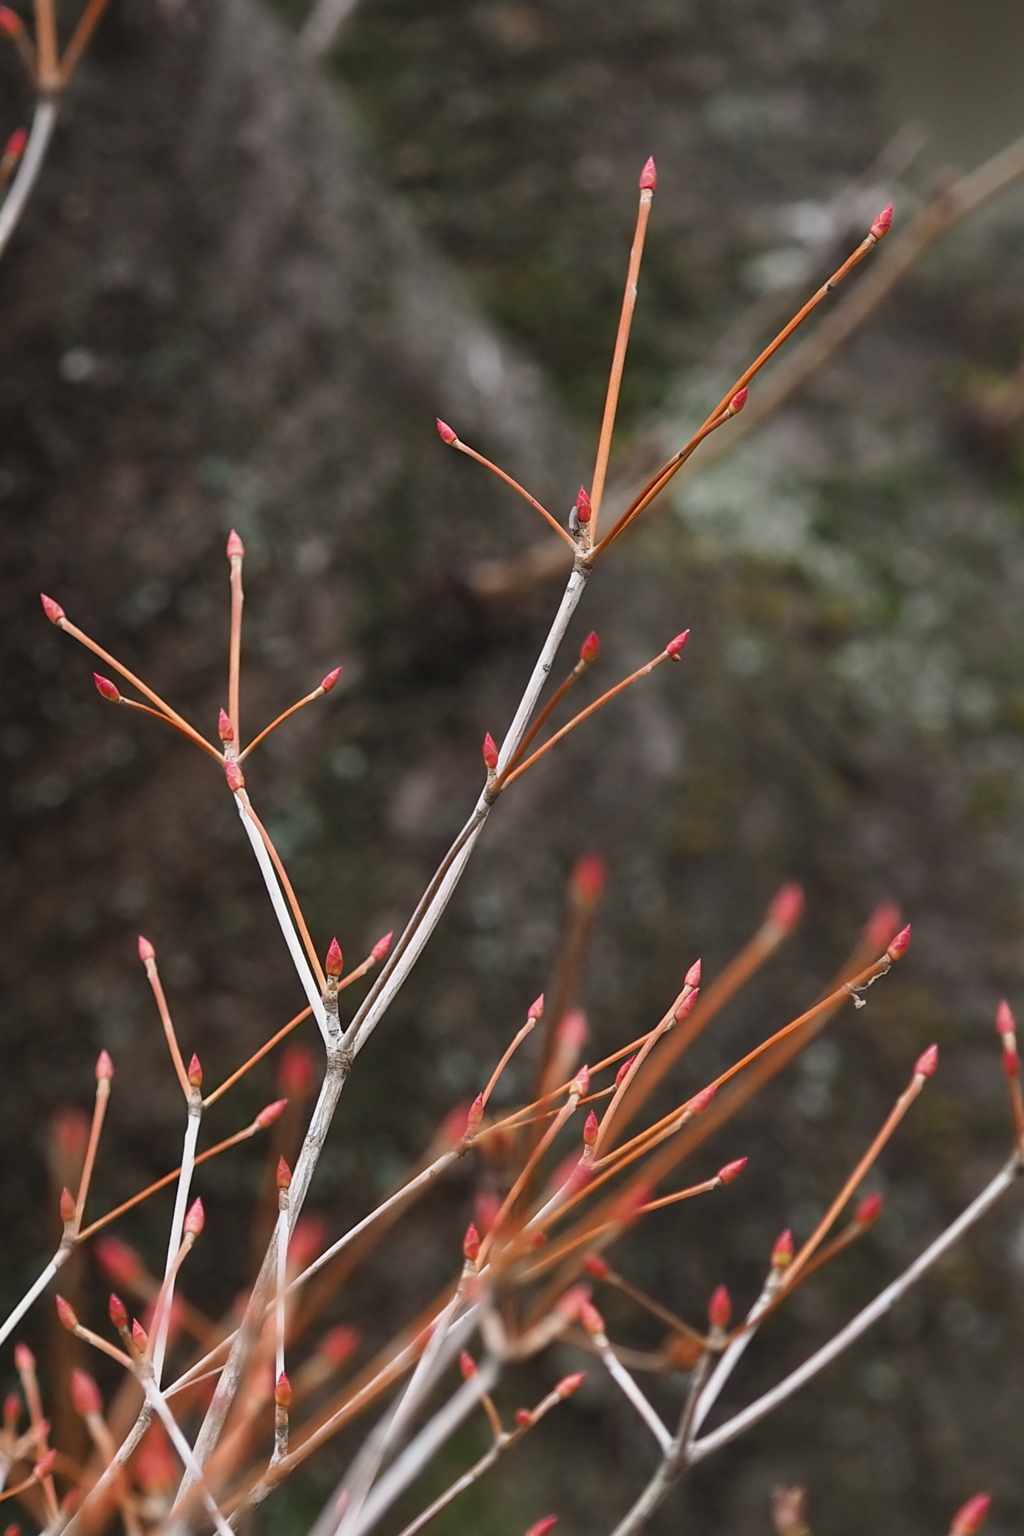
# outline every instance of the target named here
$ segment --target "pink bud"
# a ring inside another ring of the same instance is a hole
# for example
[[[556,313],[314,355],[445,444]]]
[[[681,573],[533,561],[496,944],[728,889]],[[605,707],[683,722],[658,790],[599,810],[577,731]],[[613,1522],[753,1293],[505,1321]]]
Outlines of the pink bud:
[[[203,1073],[201,1064],[197,1055],[193,1052],[187,1068],[187,1076],[190,1086],[196,1088],[201,1088],[203,1080]]]
[[[336,684],[343,670],[340,665],[328,673],[321,681],[319,685],[320,689],[325,693],[330,692]]]
[[[674,1022],[681,1023],[694,1009],[699,996],[700,988],[694,988],[682,997],[675,1010],[673,1016]]]
[[[155,959],[155,950],[152,944],[144,937],[140,935],[137,942],[138,954],[139,958],[144,964],[149,961]]]
[[[494,1189],[485,1187],[477,1191],[474,1200],[474,1221],[479,1231],[485,1233],[491,1230],[497,1218],[501,1204],[500,1197]]]
[[[645,163],[640,175],[639,186],[641,190],[655,190],[657,183],[657,173],[654,158],[650,156]]]
[[[104,1236],[97,1241],[94,1251],[99,1264],[109,1279],[129,1289],[134,1289],[145,1276],[145,1265],[137,1251],[118,1238],[111,1236]]]
[[[349,1325],[342,1324],[330,1330],[319,1343],[318,1351],[336,1368],[340,1368],[357,1348],[360,1338],[359,1330]]]
[[[241,769],[236,761],[229,759],[224,764],[225,777],[229,788],[233,793],[237,793],[245,787],[245,780]]]
[[[893,206],[890,202],[879,214],[870,227],[869,233],[877,240],[883,239],[891,227],[893,215]]]
[[[728,1328],[732,1310],[731,1298],[726,1287],[720,1284],[714,1291],[709,1303],[708,1314],[709,1324],[713,1329],[724,1330]]]
[[[228,560],[244,557],[244,546],[240,537],[234,529],[230,531],[226,546],[226,553]]]
[[[452,428],[439,418],[436,421],[437,430],[443,442],[447,445],[452,446],[457,444],[459,440]]]
[[[996,1028],[999,1035],[1015,1034],[1015,1018],[1008,1003],[1005,999],[999,1002],[996,1013]]]
[[[56,1294],[55,1299],[57,1313],[60,1323],[67,1331],[72,1332],[79,1326],[77,1317],[72,1307],[62,1295]]]
[[[85,1371],[79,1368],[73,1368],[71,1376],[71,1393],[72,1403],[76,1411],[84,1418],[92,1414],[101,1414],[103,1410],[102,1398],[95,1380]]]
[[[5,6],[0,6],[0,29],[10,37],[14,37],[24,30],[19,18],[12,10]]]
[[[220,707],[218,717],[218,733],[222,743],[227,744],[235,741],[235,730],[230,718],[224,709]]]
[[[66,1186],[61,1193],[59,1205],[60,1219],[66,1224],[74,1220],[75,1212],[75,1200]]]
[[[914,1076],[930,1077],[936,1070],[938,1059],[938,1046],[934,1043],[920,1056],[915,1064],[914,1071]]]
[[[133,1319],[131,1326],[131,1335],[133,1343],[141,1354],[145,1351],[148,1341],[148,1337],[145,1329],[138,1319]]]
[[[5,1427],[10,1430],[16,1429],[21,1413],[21,1400],[17,1392],[11,1391],[5,1398],[3,1408],[3,1419]]]
[[[583,1065],[577,1071],[569,1086],[569,1094],[582,1098],[588,1095],[590,1083],[590,1072],[587,1066]]]
[[[564,1377],[557,1383],[554,1389],[559,1398],[563,1400],[574,1394],[586,1378],[586,1372],[575,1372]]]
[[[1008,1047],[1003,1051],[1002,1062],[1003,1070],[1008,1079],[1018,1078],[1020,1072],[1020,1057],[1016,1049]]]
[[[34,1371],[36,1362],[33,1353],[25,1343],[20,1343],[15,1347],[14,1356],[16,1368],[19,1373],[28,1373]]]
[[[579,1049],[587,1040],[589,1033],[589,1027],[586,1013],[580,1009],[573,1009],[562,1018],[558,1025],[556,1036],[559,1046],[567,1048]]]
[[[592,506],[590,497],[585,488],[581,486],[578,492],[575,505],[578,522],[582,525],[588,524],[592,516]]]
[[[390,931],[376,942],[371,951],[371,957],[378,963],[386,956],[390,948],[393,936],[393,931]]]
[[[558,1517],[554,1515],[550,1515],[534,1523],[525,1534],[525,1536],[548,1536],[556,1523]]]
[[[286,1410],[292,1405],[292,1390],[288,1376],[285,1372],[281,1372],[276,1380],[274,1396],[275,1405],[280,1408]]]
[[[734,1181],[742,1172],[748,1161],[748,1157],[743,1157],[727,1164],[720,1168],[717,1175],[722,1184],[728,1184]]]
[[[670,657],[677,658],[685,647],[689,638],[690,630],[685,630],[675,637],[666,645],[665,650]]]
[[[911,925],[908,924],[892,939],[886,950],[886,954],[890,961],[895,962],[899,960],[906,951],[910,943],[911,931]]]
[[[65,612],[61,606],[51,598],[44,594],[40,594],[41,603],[47,618],[55,625],[65,618]]]
[[[782,1270],[788,1267],[792,1260],[794,1252],[794,1242],[791,1230],[786,1228],[776,1240],[771,1253],[771,1267],[776,1270]]]
[[[577,1285],[568,1289],[555,1304],[553,1311],[561,1320],[572,1323],[579,1315],[581,1306],[589,1299],[590,1289],[587,1285]]]
[[[585,1147],[592,1148],[597,1142],[600,1127],[596,1113],[592,1109],[586,1119],[583,1132],[583,1143]]]
[[[684,979],[684,985],[688,987],[696,988],[700,986],[702,970],[701,961],[699,957],[691,966],[686,973]]]
[[[635,1054],[626,1059],[619,1068],[616,1075],[615,1082],[617,1088],[629,1073],[636,1059]]]
[[[692,1116],[696,1116],[705,1110],[711,1102],[717,1092],[717,1085],[712,1084],[702,1090],[687,1103],[686,1108]]]
[[[205,1224],[205,1212],[201,1198],[197,1197],[189,1209],[186,1216],[183,1226],[184,1233],[197,1238],[202,1232]]]
[[[34,1465],[32,1475],[36,1480],[41,1481],[49,1476],[52,1472],[56,1463],[57,1455],[57,1449],[51,1449]]]
[[[328,977],[337,978],[341,976],[343,969],[343,954],[336,938],[332,938],[325,959],[325,971]]]
[[[469,1380],[477,1374],[477,1366],[472,1356],[466,1351],[461,1351],[459,1358],[459,1367],[463,1380]]]
[[[740,412],[746,403],[749,391],[747,387],[743,387],[733,395],[730,401],[727,410],[729,415],[734,415]]]
[[[968,1500],[956,1514],[951,1525],[949,1536],[976,1536],[987,1516],[992,1497],[986,1493],[980,1493]]]
[[[280,1117],[288,1103],[288,1098],[282,1098],[269,1104],[261,1110],[255,1118],[254,1123],[262,1129],[268,1128]]]
[[[603,859],[597,854],[588,853],[581,856],[574,866],[570,876],[569,885],[570,896],[578,905],[589,905],[601,900],[607,881],[607,870]]]
[[[279,1159],[276,1172],[276,1184],[279,1191],[283,1192],[289,1189],[291,1181],[291,1171],[287,1162],[282,1155]]]
[[[545,1000],[542,992],[529,1007],[527,1018],[537,1022],[543,1017]]]
[[[115,1293],[111,1293],[108,1304],[108,1312],[112,1325],[120,1332],[126,1329],[128,1321],[127,1310],[123,1302]]]
[[[110,702],[118,702],[121,696],[117,687],[111,680],[97,673],[93,673],[94,686],[101,697]]]
[[[466,1230],[463,1241],[463,1256],[468,1263],[475,1264],[480,1252],[480,1237],[475,1224],[471,1222]]]
[[[524,1408],[517,1408],[514,1413],[514,1420],[517,1426],[521,1428],[529,1427],[533,1422],[533,1416],[531,1410]]]
[[[604,1319],[598,1310],[590,1301],[582,1301],[579,1311],[579,1321],[587,1333],[592,1336],[605,1333]]]
[[[854,1220],[857,1225],[864,1228],[869,1227],[875,1223],[880,1215],[883,1203],[883,1198],[881,1194],[876,1192],[863,1198],[856,1208]]]
[[[591,631],[584,640],[580,650],[580,661],[587,665],[592,664],[597,658],[600,652],[600,642],[596,631]]]
[[[283,1053],[278,1070],[278,1086],[288,1096],[302,1097],[309,1092],[313,1077],[313,1057],[307,1046],[296,1043],[287,1047]]]
[[[802,915],[804,904],[804,896],[801,887],[794,881],[783,886],[777,893],[770,904],[765,918],[769,923],[788,932],[797,925]]]
[[[3,153],[3,159],[11,165],[19,161],[24,151],[28,137],[28,131],[22,127],[13,131],[7,141]]]
[[[484,738],[482,748],[483,759],[488,770],[493,771],[497,768],[498,758],[498,750],[495,742],[489,731]]]
[[[481,1123],[485,1106],[482,1092],[474,1099],[466,1115],[465,1132],[475,1131]]]
[[[114,1074],[113,1063],[108,1053],[104,1048],[98,1056],[95,1068],[95,1076],[97,1081],[110,1081]]]
[[[595,1253],[589,1253],[584,1257],[583,1266],[587,1273],[596,1279],[601,1280],[605,1278],[609,1271],[609,1265],[602,1255]]]

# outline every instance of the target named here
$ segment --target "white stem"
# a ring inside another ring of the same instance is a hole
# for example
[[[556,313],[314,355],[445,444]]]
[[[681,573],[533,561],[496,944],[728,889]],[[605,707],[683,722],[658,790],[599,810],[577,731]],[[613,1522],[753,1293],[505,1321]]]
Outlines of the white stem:
[[[161,1299],[153,1357],[153,1371],[156,1385],[159,1389],[169,1334],[175,1285],[173,1269],[182,1241],[183,1230],[195,1162],[195,1153],[202,1115],[202,1103],[197,1092],[189,1108],[182,1153],[181,1168],[178,1180],[164,1272],[165,1289]]]
[[[896,1279],[831,1340],[770,1391],[716,1430],[691,1445],[687,1459],[691,1463],[701,1461],[757,1423],[820,1372],[890,1310],[927,1270],[953,1246],[959,1239],[1011,1186],[1022,1169],[1016,1153],[994,1179],[945,1231]]]
[[[498,1361],[489,1356],[480,1366],[475,1375],[465,1382],[396,1460],[368,1497],[352,1536],[364,1536],[433,1459],[442,1446],[497,1381],[499,1372]]]
[[[204,1479],[192,1449],[155,1383],[147,1380],[144,1384],[147,1400],[153,1408],[163,1424],[173,1445],[184,1465],[198,1484],[201,1499],[221,1536],[235,1536],[231,1528],[218,1506]]]
[[[747,1315],[744,1328],[726,1348],[698,1399],[692,1419],[691,1434],[696,1435],[755,1334],[757,1322],[776,1294],[778,1285],[768,1282]]]
[[[243,791],[234,795],[239,816],[251,844],[275,914],[295,969],[325,1043],[331,1043],[328,1021],[320,990],[310,968],[270,856],[259,830],[248,813]]]
[[[0,255],[2,255],[23,213],[43,164],[56,121],[57,105],[54,100],[42,99],[36,103],[31,129],[18,170],[0,209]]]
[[[285,1370],[286,1296],[287,1292],[287,1258],[289,1239],[288,1203],[284,1201],[279,1212],[277,1226],[277,1276],[276,1299],[276,1359],[275,1384]]]
[[[672,1435],[631,1375],[616,1357],[608,1341],[604,1338],[595,1340],[601,1359],[612,1378],[650,1429],[663,1454],[668,1454],[673,1444]]]
[[[72,1251],[70,1247],[61,1247],[0,1327],[0,1346],[6,1340],[22,1318],[58,1271]]]

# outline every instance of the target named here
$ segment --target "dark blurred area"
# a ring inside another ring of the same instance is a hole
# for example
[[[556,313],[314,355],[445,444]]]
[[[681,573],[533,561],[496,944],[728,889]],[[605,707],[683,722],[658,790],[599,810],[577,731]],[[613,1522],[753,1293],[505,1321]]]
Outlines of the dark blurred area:
[[[238,527],[247,549],[242,715],[254,730],[341,662],[339,689],[283,728],[246,772],[323,949],[336,932],[351,964],[407,914],[480,788],[479,739],[507,723],[557,599],[558,583],[527,581],[489,598],[476,577],[484,561],[510,562],[540,536],[527,508],[437,440],[435,414],[566,512],[592,457],[643,159],[653,151],[660,174],[613,463],[624,467],[678,442],[743,363],[894,197],[898,227],[954,162],[966,169],[1023,131],[1024,17],[1011,3],[873,6],[864,0],[550,0],[361,0],[323,68],[295,56],[296,0],[272,14],[248,0],[116,0],[66,104],[41,184],[0,271],[0,467],[4,826],[0,873],[2,1298],[13,1304],[51,1251],[56,1220],[54,1116],[90,1104],[95,1054],[107,1047],[117,1070],[92,1204],[102,1211],[177,1164],[184,1116],[135,947],[139,931],[154,942],[183,1045],[217,1082],[302,1004],[219,773],[172,733],[97,698],[89,656],[44,621],[39,589],[209,733],[226,694],[227,530]],[[600,852],[609,876],[579,992],[596,1058],[654,1023],[698,954],[710,980],[745,940],[784,879],[806,888],[803,927],[674,1072],[659,1109],[678,1100],[817,997],[880,900],[896,900],[915,927],[909,956],[676,1179],[749,1154],[744,1178],[712,1199],[660,1213],[614,1252],[618,1269],[694,1321],[720,1280],[749,1306],[780,1228],[808,1234],[932,1039],[942,1067],[872,1176],[887,1205],[873,1234],[812,1280],[757,1343],[726,1395],[725,1412],[755,1396],[837,1329],[974,1195],[1009,1150],[1010,1126],[992,1016],[1000,995],[1024,1008],[1024,634],[1024,215],[1012,194],[945,240],[832,362],[766,426],[676,491],[598,570],[568,638],[602,635],[593,696],[690,625],[688,652],[580,731],[499,805],[456,901],[347,1088],[308,1203],[333,1239],[419,1157],[452,1104],[472,1098],[556,964],[567,874],[581,851]],[[806,1483],[815,1531],[939,1533],[971,1492],[991,1490],[993,1536],[1020,1529],[1023,1513],[1024,1214],[1012,1194],[906,1302],[811,1388],[683,1483],[651,1531],[767,1532],[772,1486]],[[653,1442],[594,1369],[578,1396],[433,1526],[439,1535],[514,1536],[550,1508],[567,1536],[610,1530],[654,1465]],[[360,1362],[449,1278],[485,1170],[466,1162],[333,1296],[324,1320],[363,1326]],[[248,1278],[268,1149],[254,1140],[199,1173],[208,1226],[186,1270],[185,1294],[211,1314],[225,1310]],[[305,1531],[356,1442],[341,1441],[263,1510],[261,1530]],[[204,1139],[229,1135],[281,1090],[273,1057],[211,1112]],[[408,1519],[485,1447],[485,1427],[473,1425],[402,1507]],[[171,1200],[164,1195],[117,1228],[159,1270]],[[531,1402],[581,1356],[567,1348],[509,1379],[501,1403]],[[23,1325],[51,1384],[65,1371],[45,1298]],[[657,1340],[641,1314],[602,1293],[612,1339],[645,1348]],[[73,1282],[83,1318],[101,1320],[107,1283],[87,1254]],[[11,59],[1,61],[3,134],[27,108]],[[533,1080],[529,1049],[501,1088],[512,1104]],[[674,1415],[681,1387],[668,1381],[651,1392]]]

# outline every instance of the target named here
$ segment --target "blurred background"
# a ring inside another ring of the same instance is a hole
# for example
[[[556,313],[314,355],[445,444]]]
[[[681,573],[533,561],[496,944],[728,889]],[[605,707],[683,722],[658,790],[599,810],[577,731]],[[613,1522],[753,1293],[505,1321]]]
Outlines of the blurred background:
[[[65,106],[51,157],[0,280],[0,456],[4,837],[0,869],[2,1298],[13,1303],[48,1252],[98,1049],[111,1051],[117,1074],[93,1203],[101,1211],[177,1164],[181,1105],[135,947],[140,930],[154,942],[182,1041],[217,1082],[298,1008],[296,987],[219,776],[182,742],[96,697],[89,658],[41,617],[40,588],[208,732],[226,693],[227,530],[247,544],[243,716],[255,728],[343,663],[338,690],[281,731],[246,775],[324,947],[335,932],[352,962],[405,918],[480,787],[479,739],[506,726],[558,595],[558,572],[526,507],[436,438],[436,414],[566,513],[592,458],[643,160],[653,152],[659,174],[609,493],[620,504],[893,197],[897,235],[969,170],[1023,133],[1024,12],[1009,0],[718,0],[433,0],[360,0],[317,61],[295,43],[309,16],[298,0],[115,0]],[[880,900],[897,901],[915,929],[908,959],[690,1164],[696,1177],[749,1154],[745,1177],[714,1200],[661,1214],[614,1253],[622,1272],[695,1321],[720,1280],[749,1306],[782,1226],[806,1236],[932,1039],[942,1066],[871,1180],[887,1199],[873,1234],[810,1283],[751,1351],[724,1404],[736,1408],[813,1350],[942,1228],[1006,1156],[1010,1131],[992,1016],[1000,995],[1024,1008],[1024,631],[1024,204],[1018,187],[945,234],[812,377],[734,448],[722,442],[600,567],[569,636],[602,635],[598,691],[691,626],[688,653],[582,730],[498,807],[455,903],[346,1091],[307,1207],[333,1239],[422,1154],[443,1114],[474,1095],[556,963],[569,871],[582,852],[601,855],[608,875],[577,997],[589,1018],[591,1060],[650,1027],[698,954],[711,980],[750,934],[782,881],[800,880],[808,902],[801,930],[672,1074],[672,1103],[817,997]],[[1022,1525],[1024,1213],[1013,1195],[888,1319],[807,1391],[684,1483],[650,1529],[764,1533],[774,1484],[806,1483],[816,1532],[940,1532],[970,1493],[991,1490],[993,1536]],[[577,1396],[433,1528],[511,1536],[551,1509],[567,1536],[609,1530],[653,1466],[652,1444],[595,1371]],[[468,1162],[331,1296],[326,1320],[362,1328],[357,1365],[446,1280],[487,1170]],[[209,1224],[188,1268],[187,1295],[217,1315],[247,1281],[265,1214],[266,1148],[252,1142],[198,1176]],[[319,1072],[313,1028],[305,1057],[271,1058],[210,1115],[209,1139],[228,1135],[286,1088],[294,1099],[273,1150],[291,1147]],[[337,1441],[263,1511],[258,1530],[305,1531],[352,1449]],[[71,1357],[44,1301],[24,1324],[55,1400]],[[486,1445],[485,1426],[470,1425],[403,1509],[407,1519]],[[159,1269],[170,1200],[152,1202],[117,1230]],[[507,1382],[503,1403],[530,1402],[581,1357],[567,1348]],[[99,1323],[109,1280],[87,1255],[72,1280],[83,1317]],[[646,1348],[658,1338],[638,1312],[603,1295],[613,1340]],[[2,133],[29,110],[13,60],[2,60]],[[501,1089],[511,1104],[532,1080],[528,1051]],[[62,1444],[81,1431],[55,1407]],[[668,1413],[681,1388],[655,1387]]]

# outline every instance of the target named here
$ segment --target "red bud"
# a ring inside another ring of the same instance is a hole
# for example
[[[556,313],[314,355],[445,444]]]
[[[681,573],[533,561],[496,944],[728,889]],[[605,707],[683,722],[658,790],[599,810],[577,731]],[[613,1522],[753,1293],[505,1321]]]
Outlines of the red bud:
[[[791,1230],[786,1228],[776,1240],[771,1253],[771,1267],[776,1270],[782,1270],[788,1267],[792,1260],[794,1252],[794,1242]]]
[[[74,1220],[76,1203],[69,1190],[65,1187],[62,1191],[59,1204],[60,1218],[66,1224]]]
[[[891,227],[893,215],[893,206],[890,202],[879,214],[870,227],[869,233],[877,240],[883,239]]]
[[[914,1071],[914,1076],[930,1077],[936,1070],[938,1059],[938,1046],[934,1043],[920,1056],[915,1064]]]
[[[5,145],[2,158],[11,166],[18,162],[24,152],[28,138],[28,132],[23,126],[12,132]]]
[[[117,1237],[104,1236],[97,1241],[94,1251],[101,1268],[110,1280],[129,1289],[134,1289],[145,1276],[145,1265],[137,1251]]]
[[[376,942],[371,951],[371,956],[376,962],[380,962],[387,954],[390,948],[393,937],[393,931],[390,931]]]
[[[616,1087],[620,1086],[622,1082],[629,1073],[636,1059],[635,1054],[626,1059],[619,1068],[616,1075],[615,1082]]]
[[[19,17],[12,10],[5,6],[0,6],[0,29],[10,37],[18,36],[24,29]]]
[[[285,1372],[281,1372],[277,1379],[274,1395],[275,1405],[280,1408],[286,1410],[292,1405],[292,1391],[289,1379]]]
[[[1006,1076],[1011,1079],[1019,1077],[1020,1071],[1020,1057],[1016,1049],[1008,1047],[1003,1051],[1002,1062],[1003,1070]]]
[[[108,1314],[112,1324],[117,1331],[121,1332],[127,1327],[128,1321],[127,1310],[123,1302],[115,1293],[111,1293],[108,1304]]]
[[[998,1004],[995,1021],[997,1031],[1000,1035],[1015,1034],[1015,1019],[1008,1002],[1004,999]]]
[[[5,1398],[3,1408],[3,1419],[5,1427],[10,1430],[16,1429],[21,1413],[21,1400],[17,1392],[11,1391]]]
[[[600,1128],[596,1113],[592,1109],[586,1119],[583,1132],[583,1142],[585,1147],[590,1148],[596,1144]]]
[[[133,1319],[131,1326],[131,1335],[133,1342],[140,1353],[145,1351],[148,1341],[147,1333],[143,1326],[138,1319]]]
[[[72,1307],[62,1295],[56,1294],[55,1299],[57,1313],[60,1323],[67,1331],[72,1332],[78,1327],[78,1319]]]
[[[739,1177],[748,1162],[748,1157],[743,1157],[727,1164],[720,1168],[717,1175],[722,1184],[729,1184]]]
[[[344,964],[342,951],[336,938],[332,938],[326,955],[324,968],[328,977],[337,978],[341,976]]]
[[[582,1098],[588,1095],[590,1083],[590,1075],[588,1066],[582,1065],[577,1071],[569,1087],[569,1094]]]
[[[556,1033],[556,1039],[559,1046],[569,1048],[579,1049],[587,1040],[589,1033],[589,1027],[586,1013],[580,1009],[573,1009],[560,1020]]]
[[[290,1188],[291,1178],[291,1171],[287,1162],[282,1155],[279,1159],[276,1172],[276,1184],[279,1191],[286,1191]]]
[[[699,957],[691,966],[686,973],[684,980],[684,985],[688,987],[696,988],[700,986],[702,970],[701,961]]]
[[[228,559],[241,558],[244,556],[244,546],[240,537],[235,530],[231,530],[226,545],[226,554]]]
[[[572,900],[581,905],[589,905],[601,900],[607,881],[607,870],[603,859],[598,854],[588,853],[581,856],[573,867],[569,882],[569,893]]]
[[[193,1053],[187,1067],[187,1076],[190,1086],[197,1088],[201,1088],[203,1080],[203,1073],[201,1064],[197,1055]]]
[[[224,764],[225,777],[229,788],[233,793],[237,793],[245,787],[245,780],[241,769],[236,761],[229,759]]]
[[[682,997],[673,1014],[674,1021],[679,1024],[694,1010],[699,994],[699,988],[693,988]]]
[[[731,416],[740,412],[746,403],[749,391],[747,387],[743,387],[733,395],[730,401],[726,412]]]
[[[788,932],[798,923],[802,915],[804,904],[804,896],[801,888],[795,881],[784,885],[776,894],[769,906],[765,919],[771,924]]]
[[[20,1374],[34,1371],[36,1362],[33,1354],[29,1347],[22,1342],[15,1346],[14,1357],[16,1368]]]
[[[480,1246],[480,1237],[475,1224],[471,1222],[466,1230],[463,1241],[463,1257],[469,1263],[474,1264],[479,1256]]]
[[[117,687],[111,680],[97,673],[93,673],[94,684],[101,697],[110,702],[118,702],[121,696]]]
[[[592,1336],[605,1333],[604,1319],[596,1307],[588,1299],[581,1303],[579,1310],[579,1321],[587,1333]]]
[[[563,1400],[575,1393],[585,1379],[586,1372],[577,1372],[568,1375],[560,1380],[554,1388],[555,1393]]]
[[[218,717],[218,733],[222,743],[227,744],[235,742],[235,731],[231,719],[224,709],[220,707]]]
[[[863,1198],[859,1203],[855,1212],[855,1221],[858,1226],[866,1228],[874,1224],[880,1215],[884,1199],[880,1193],[874,1193]]]
[[[543,992],[538,996],[531,1005],[528,1011],[527,1017],[535,1022],[540,1020],[544,1013],[544,1005],[545,1001]]]
[[[140,935],[137,942],[138,954],[139,958],[144,964],[148,961],[155,959],[155,950],[152,944],[144,937]]]
[[[547,1536],[557,1522],[557,1516],[550,1515],[534,1523],[525,1534],[525,1536]]]
[[[336,684],[343,670],[340,665],[328,673],[321,681],[319,685],[320,689],[325,693],[330,692]]]
[[[709,1303],[708,1314],[709,1324],[713,1329],[724,1330],[728,1328],[732,1310],[731,1298],[725,1286],[719,1285],[713,1293]]]
[[[687,1103],[686,1108],[693,1117],[704,1111],[711,1102],[717,1092],[717,1085],[712,1084],[702,1090]]]
[[[483,759],[488,770],[493,771],[497,768],[498,758],[498,750],[495,742],[490,733],[486,733],[483,741],[482,750]]]
[[[657,183],[657,173],[654,158],[650,156],[645,163],[640,175],[639,186],[641,190],[655,190]]]
[[[591,631],[584,640],[580,650],[580,661],[588,665],[592,664],[600,654],[600,642],[596,631]]]
[[[314,1067],[312,1055],[308,1047],[304,1044],[294,1043],[285,1048],[278,1069],[278,1085],[286,1095],[302,1097],[308,1093],[312,1084]]]
[[[685,630],[675,637],[666,645],[665,650],[669,656],[674,658],[678,657],[686,645],[690,634],[690,630]]]
[[[459,440],[452,428],[439,418],[436,421],[437,430],[443,442],[447,445],[452,446],[457,444]]]
[[[517,1426],[521,1428],[529,1427],[533,1422],[533,1415],[530,1409],[522,1408],[517,1408],[514,1414],[514,1420]]]
[[[986,1493],[980,1493],[968,1500],[956,1514],[951,1525],[949,1536],[976,1536],[987,1516],[992,1497]]]
[[[71,1375],[71,1393],[72,1403],[76,1411],[83,1417],[93,1414],[102,1414],[103,1406],[98,1386],[92,1376],[82,1369],[74,1368]]]
[[[57,1449],[51,1449],[34,1465],[32,1474],[35,1479],[41,1481],[51,1474],[56,1463],[57,1455]]]
[[[474,1131],[481,1123],[485,1109],[483,1095],[479,1093],[473,1101],[466,1115],[465,1132]]]
[[[205,1212],[201,1198],[197,1197],[188,1211],[183,1225],[183,1229],[185,1234],[197,1237],[202,1233],[205,1223]]]
[[[360,1340],[359,1331],[351,1326],[343,1324],[330,1330],[319,1343],[318,1352],[324,1355],[335,1368],[340,1368],[355,1350]]]
[[[594,1279],[603,1280],[609,1272],[609,1265],[602,1255],[595,1253],[589,1253],[584,1257],[583,1267]]]
[[[275,1123],[283,1112],[288,1102],[287,1098],[282,1098],[269,1104],[261,1110],[255,1118],[254,1123],[264,1130]]]
[[[40,599],[47,618],[54,624],[59,624],[61,620],[65,618],[65,611],[56,601],[44,594],[40,594]]]
[[[461,1351],[459,1358],[459,1367],[463,1380],[469,1380],[477,1374],[477,1366],[471,1355],[466,1351]]]
[[[114,1074],[113,1063],[108,1053],[104,1048],[98,1056],[95,1068],[95,1076],[97,1081],[110,1081]]]
[[[575,506],[578,522],[582,525],[588,524],[592,516],[592,506],[590,497],[585,488],[581,486],[578,492]]]
[[[907,949],[909,945],[911,934],[911,925],[907,924],[892,940],[886,950],[886,954],[890,961],[894,962],[900,959]]]

